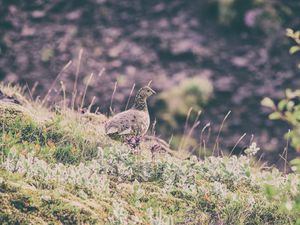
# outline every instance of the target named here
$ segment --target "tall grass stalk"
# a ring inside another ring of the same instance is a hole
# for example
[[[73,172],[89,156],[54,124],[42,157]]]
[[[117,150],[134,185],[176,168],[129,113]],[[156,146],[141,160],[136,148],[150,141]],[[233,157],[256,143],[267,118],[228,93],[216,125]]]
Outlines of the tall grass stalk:
[[[77,88],[78,80],[80,69],[81,62],[82,58],[83,50],[82,47],[79,51],[78,57],[77,68],[76,66],[75,81],[73,87],[72,98],[71,105],[71,109],[74,110],[75,103],[77,94]]]
[[[114,87],[114,89],[112,94],[110,103],[109,112],[112,116],[114,113],[113,108],[112,110],[114,97],[117,87],[117,82],[115,82]]]
[[[135,85],[137,84],[134,83],[131,89],[130,94],[127,101],[126,105],[125,110],[127,110],[130,100],[132,96],[133,92],[135,88]]]
[[[187,114],[185,122],[183,135],[180,141],[180,143],[178,149],[179,150],[181,149],[183,144],[184,138],[185,135],[187,130],[188,124],[189,119],[192,111],[193,109],[193,107],[190,107]]]
[[[229,155],[231,156],[237,146],[246,135],[246,133],[244,133],[238,140],[234,146],[231,150]]]
[[[185,146],[186,144],[186,140],[191,137],[195,129],[200,125],[200,121],[196,121],[195,119],[195,121],[188,133],[186,137],[185,135],[183,141],[182,146]]]
[[[284,171],[285,175],[287,172],[288,156],[288,150],[290,138],[289,139],[290,135],[290,130],[289,128],[287,135],[287,139],[286,144],[282,153],[283,154],[279,154],[279,157],[283,159],[284,163]]]
[[[87,91],[87,90],[92,79],[94,75],[94,73],[91,73],[87,81],[87,83],[85,87],[81,103],[80,108],[83,108],[84,103]]]
[[[93,105],[95,104],[96,96],[93,96],[92,100],[89,106],[88,107],[88,112],[90,112]]]
[[[49,95],[53,89],[56,83],[60,77],[65,71],[66,70],[67,70],[72,63],[71,59],[63,68],[58,74],[55,79],[52,83],[48,91],[44,97],[41,103],[42,107],[45,103],[45,102],[47,99]]]
[[[61,81],[61,88],[63,92],[63,111],[66,112],[66,99],[67,101],[66,94],[66,88],[63,81]]]
[[[223,128],[225,122],[229,115],[230,115],[231,111],[229,111],[224,118],[219,129],[217,137],[215,141],[215,143],[213,149],[212,155],[214,155],[215,151],[216,149],[217,151],[217,155],[218,157],[220,153],[219,150],[219,140],[220,134]]]
[[[203,134],[206,129],[210,127],[210,123],[207,123],[202,129],[200,135],[200,139],[199,143],[196,147],[195,146],[191,152],[192,155],[196,149],[199,148],[198,154],[200,157],[202,150]]]

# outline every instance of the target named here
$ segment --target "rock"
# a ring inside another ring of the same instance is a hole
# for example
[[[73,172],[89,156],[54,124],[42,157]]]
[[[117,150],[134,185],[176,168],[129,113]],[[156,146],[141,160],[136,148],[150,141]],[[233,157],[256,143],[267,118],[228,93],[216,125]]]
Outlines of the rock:
[[[36,10],[32,12],[31,15],[33,18],[41,18],[45,16],[46,14],[46,12],[44,11],[38,10]]]

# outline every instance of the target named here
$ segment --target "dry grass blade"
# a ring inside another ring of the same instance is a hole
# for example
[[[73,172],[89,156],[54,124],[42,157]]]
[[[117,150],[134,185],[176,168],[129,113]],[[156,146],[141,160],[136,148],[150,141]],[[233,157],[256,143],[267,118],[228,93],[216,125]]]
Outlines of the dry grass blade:
[[[290,138],[290,132],[292,131],[288,130],[287,140],[286,142],[286,146],[285,146],[283,151],[282,154],[279,154],[280,158],[282,158],[284,161],[284,172],[285,174],[287,173],[287,169],[288,159],[287,161],[288,155],[288,150]]]
[[[231,156],[237,146],[246,135],[246,133],[244,133],[238,140],[230,152],[229,156],[230,155]]]
[[[61,81],[61,88],[63,92],[63,104],[64,112],[66,112],[66,88],[63,81]]]
[[[40,82],[36,81],[31,89],[31,93],[33,97],[34,96],[36,89],[39,84],[39,83]]]
[[[87,81],[87,84],[86,84],[82,99],[82,101],[80,107],[81,108],[83,108],[84,103],[87,91],[87,90],[92,79],[94,75],[92,72]]]
[[[252,133],[251,136],[248,147],[251,146],[251,145],[254,140],[254,136]],[[239,156],[244,152],[242,151],[237,155]]]
[[[224,118],[219,129],[218,133],[213,149],[212,155],[214,155],[216,149],[217,149],[218,155],[219,157],[219,140],[220,134],[221,132],[225,122],[229,115],[230,115],[231,111],[229,111]]]
[[[29,93],[30,97],[31,100],[34,101],[32,93],[29,87],[27,81],[26,83],[26,87]]]
[[[104,73],[106,69],[104,68],[102,68],[100,72],[98,74],[98,78],[100,78]]]
[[[184,147],[186,144],[186,140],[191,137],[195,129],[200,125],[200,121],[198,121],[199,118],[202,112],[203,111],[198,111],[197,115],[191,128],[187,136],[184,137],[181,148],[178,149],[181,149],[183,145]]]
[[[43,106],[49,95],[53,89],[56,83],[59,78],[68,67],[69,69],[69,67],[72,63],[72,61],[69,61],[58,74],[55,79],[52,83],[47,93],[43,99],[41,103],[42,107]]]
[[[200,138],[199,145],[194,148],[192,152],[192,154],[194,150],[195,151],[197,147],[200,147],[199,152],[198,151],[199,157],[201,155],[202,151],[202,147],[203,135],[205,130],[210,127],[210,123],[207,123],[202,129],[200,134]]]
[[[88,107],[88,112],[90,112],[93,105],[95,104],[96,96],[93,96],[92,100],[89,106]]]
[[[264,153],[262,153],[259,158],[259,159],[255,161],[254,166],[255,167],[259,167],[259,163],[260,164],[262,159],[264,155]],[[264,165],[263,162],[262,165]]]
[[[135,87],[135,83],[134,83],[131,89],[130,94],[127,101],[125,109],[125,112],[127,110],[131,97],[133,93]]]
[[[157,122],[156,117],[154,121],[154,123],[153,121],[151,132],[154,137],[155,135],[155,130]]]
[[[80,69],[81,61],[82,59],[83,49],[80,49],[79,52],[78,57],[78,61],[76,69],[75,80],[73,88],[72,97],[72,111],[74,108],[77,92],[77,88],[78,80]]]
[[[95,111],[95,115],[96,114],[99,112],[100,108],[99,106],[98,106]]]
[[[192,107],[190,108],[189,108],[186,118],[185,123],[183,135],[180,142],[178,149],[180,150],[182,147],[182,146],[186,132],[187,131],[188,123],[190,116],[191,113],[193,109]]]
[[[172,142],[174,136],[172,132],[170,139],[169,137],[168,145],[169,143],[169,146]]]
[[[112,94],[110,103],[109,112],[112,116],[114,112],[113,111],[112,106],[113,108],[113,103],[114,97],[117,87],[117,82],[115,82],[114,87],[113,93]]]
[[[252,134],[249,142],[249,146],[250,146],[254,139],[254,135]]]

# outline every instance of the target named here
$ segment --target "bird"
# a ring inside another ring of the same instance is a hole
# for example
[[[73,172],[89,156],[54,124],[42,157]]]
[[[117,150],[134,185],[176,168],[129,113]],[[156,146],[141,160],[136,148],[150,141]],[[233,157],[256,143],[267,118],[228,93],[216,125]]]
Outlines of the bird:
[[[134,145],[138,145],[141,137],[145,135],[149,127],[150,123],[150,118],[147,103],[147,99],[151,96],[156,93],[155,91],[148,86],[143,86],[137,93],[135,97],[133,106],[130,109],[117,114],[110,118],[105,124],[105,133],[112,138],[121,140],[125,141],[127,140],[132,147],[137,147]]]

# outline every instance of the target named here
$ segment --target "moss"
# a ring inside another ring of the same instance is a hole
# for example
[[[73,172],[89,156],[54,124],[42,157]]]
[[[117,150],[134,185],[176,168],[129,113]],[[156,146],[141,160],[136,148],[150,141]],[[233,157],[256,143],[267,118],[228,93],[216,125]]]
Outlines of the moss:
[[[0,105],[0,120],[1,124],[8,125],[6,126],[13,125],[15,121],[17,118],[21,118],[24,120],[32,120],[30,114],[27,109],[22,106],[12,103],[7,103],[1,102]]]
[[[52,205],[50,210],[55,217],[62,223],[67,225],[80,224],[96,224],[97,220],[96,218],[92,216],[91,212],[89,212],[83,209],[78,208],[68,204],[61,203],[57,205]]]
[[[50,120],[44,121],[44,123],[36,123],[31,114],[23,107],[15,104],[7,103],[0,103],[0,120],[3,124],[3,129],[0,130],[0,135],[4,141],[4,147],[0,153],[6,155],[10,148],[13,147],[20,149],[24,148],[30,151],[35,151],[46,160],[56,159],[56,161],[65,163],[74,164],[78,163],[83,160],[89,160],[96,156],[97,150],[98,140],[94,140],[83,138],[81,134],[76,132],[79,128],[78,124],[70,130],[70,126],[75,124],[65,124],[65,120],[59,116],[55,116]],[[84,133],[84,128],[79,132]],[[52,154],[55,157],[51,157]]]
[[[5,225],[27,225],[27,224],[29,225],[31,221],[30,221],[25,218],[20,218],[18,215],[10,213],[2,213],[0,210],[0,224]]]
[[[47,221],[48,224],[52,222],[56,224],[60,222],[64,224],[98,224],[106,216],[99,217],[102,213],[102,209],[105,214],[105,207],[103,210],[102,202],[96,203],[94,204],[94,208],[89,206],[86,202],[81,200],[68,192],[59,193],[56,189],[52,192],[37,189],[25,183],[21,180],[17,180],[13,181],[9,178],[1,175],[3,180],[1,183],[0,200],[1,204],[0,213],[0,224],[31,224],[35,221],[37,222],[33,224],[39,224],[43,221]],[[51,194],[49,196],[45,193]],[[5,174],[6,172],[0,173]]]
[[[28,196],[17,196],[15,199],[11,200],[11,203],[14,207],[22,212],[28,213],[33,212],[38,210],[37,207],[32,204],[32,201],[30,197]]]

